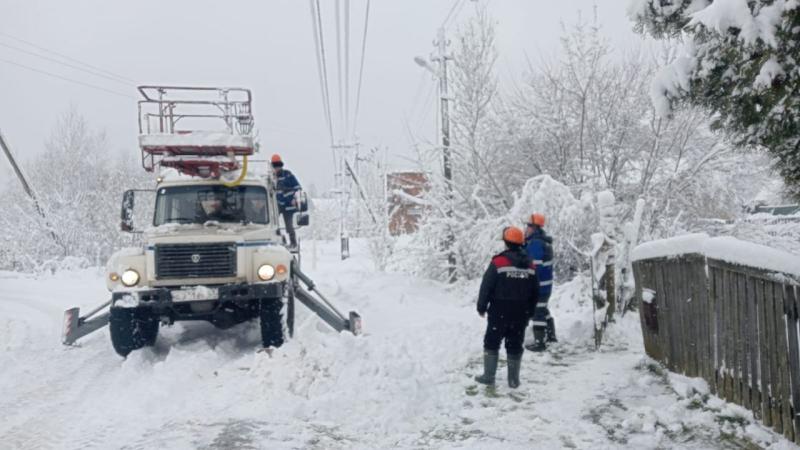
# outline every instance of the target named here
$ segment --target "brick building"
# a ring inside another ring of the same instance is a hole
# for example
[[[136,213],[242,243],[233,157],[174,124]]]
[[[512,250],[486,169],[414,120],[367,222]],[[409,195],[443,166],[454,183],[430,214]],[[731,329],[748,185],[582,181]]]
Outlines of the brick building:
[[[394,236],[402,234],[414,233],[417,229],[419,220],[426,211],[427,207],[414,200],[421,197],[429,188],[428,179],[424,173],[407,171],[390,173],[386,177],[389,207],[389,233]]]

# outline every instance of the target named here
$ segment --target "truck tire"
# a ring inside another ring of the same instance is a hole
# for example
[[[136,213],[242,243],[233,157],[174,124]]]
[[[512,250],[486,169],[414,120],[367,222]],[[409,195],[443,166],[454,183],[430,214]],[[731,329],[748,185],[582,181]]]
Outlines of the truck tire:
[[[284,335],[282,319],[282,314],[283,302],[281,297],[263,298],[260,302],[260,321],[262,344],[265,348],[270,347],[280,347],[284,341]]]
[[[159,326],[158,319],[149,308],[114,308],[110,308],[109,326],[112,344],[116,352],[121,356],[125,357],[133,351],[148,346],[154,345],[157,337]]]

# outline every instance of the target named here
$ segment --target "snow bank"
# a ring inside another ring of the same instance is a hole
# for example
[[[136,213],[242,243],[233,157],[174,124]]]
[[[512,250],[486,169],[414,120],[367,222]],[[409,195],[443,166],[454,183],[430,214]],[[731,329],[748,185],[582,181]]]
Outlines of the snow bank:
[[[800,257],[780,250],[730,237],[721,237],[711,238],[703,233],[698,233],[644,243],[636,247],[633,252],[633,261],[656,258],[676,256],[684,254],[695,253],[703,254],[707,257],[731,263],[777,272],[800,276]]]

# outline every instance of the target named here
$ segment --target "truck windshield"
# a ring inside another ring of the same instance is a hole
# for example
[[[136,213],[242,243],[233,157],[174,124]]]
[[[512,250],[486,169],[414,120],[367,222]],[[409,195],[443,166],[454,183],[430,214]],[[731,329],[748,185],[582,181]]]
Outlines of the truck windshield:
[[[239,186],[231,188],[219,185],[204,185],[200,186],[181,186],[160,188],[157,193],[156,206],[153,225],[157,226],[169,223],[194,224],[202,224],[209,221],[224,222],[265,224],[269,223],[268,203],[266,190],[262,187],[254,186]]]

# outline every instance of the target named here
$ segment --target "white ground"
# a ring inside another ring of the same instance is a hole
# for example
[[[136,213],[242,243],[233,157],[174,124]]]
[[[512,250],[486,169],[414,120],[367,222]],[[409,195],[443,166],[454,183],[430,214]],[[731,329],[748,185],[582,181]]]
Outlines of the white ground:
[[[630,315],[614,326],[599,353],[591,348],[591,308],[585,287],[580,281],[557,287],[552,301],[562,341],[554,351],[542,355],[524,354],[521,388],[515,392],[499,383],[496,393],[477,387],[471,377],[479,371],[484,323],[474,311],[475,285],[450,288],[436,283],[373,270],[363,246],[355,246],[353,259],[340,263],[334,245],[322,244],[318,250],[318,263],[312,268],[310,251],[303,262],[322,290],[344,310],[357,309],[365,319],[364,336],[335,335],[306,311],[299,311],[297,337],[272,355],[257,353],[258,329],[249,323],[224,332],[202,323],[181,324],[162,329],[156,348],[136,352],[124,361],[113,352],[106,329],[86,337],[79,347],[66,348],[59,345],[62,311],[72,305],[90,308],[106,299],[102,274],[92,270],[43,276],[0,273],[0,448],[132,448],[367,448],[740,448],[753,444],[757,447],[794,448],[791,444],[753,422],[750,413],[705,395],[703,382],[665,374],[643,356],[637,316]],[[501,364],[498,380],[505,380],[505,367]]]

